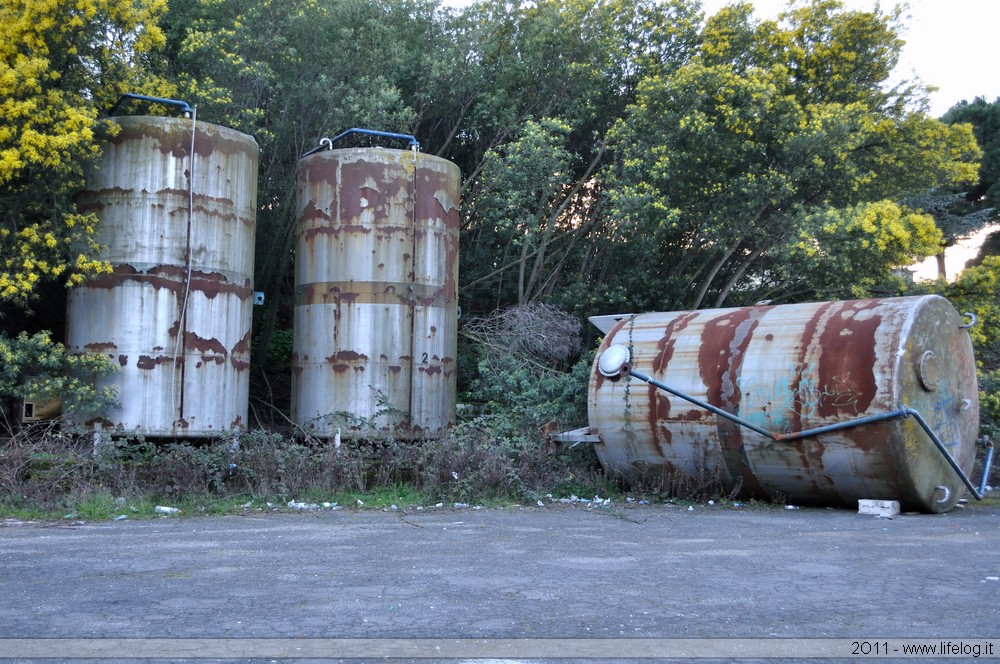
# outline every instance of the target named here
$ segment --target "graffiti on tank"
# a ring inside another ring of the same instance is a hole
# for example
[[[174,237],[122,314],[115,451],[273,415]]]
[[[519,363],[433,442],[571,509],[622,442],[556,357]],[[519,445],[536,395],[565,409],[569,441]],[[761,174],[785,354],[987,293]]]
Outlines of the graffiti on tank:
[[[961,446],[962,439],[960,426],[955,415],[960,412],[960,405],[954,396],[946,396],[938,399],[935,403],[930,417],[926,419],[929,426],[934,431],[945,447],[950,448]]]
[[[854,387],[850,375],[835,376],[830,383],[820,385],[816,380],[812,365],[797,365],[789,376],[771,381],[761,381],[753,376],[742,376],[737,380],[743,397],[741,404],[741,417],[761,427],[784,432],[793,431],[791,417],[797,415],[800,422],[816,418],[821,407],[832,407],[847,413],[860,414],[859,402],[864,395]],[[802,377],[797,380],[793,378],[797,375]]]

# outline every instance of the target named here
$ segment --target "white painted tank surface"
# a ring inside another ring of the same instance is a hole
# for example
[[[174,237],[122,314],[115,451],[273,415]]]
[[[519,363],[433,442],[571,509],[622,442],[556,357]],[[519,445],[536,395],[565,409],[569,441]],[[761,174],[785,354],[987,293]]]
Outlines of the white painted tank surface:
[[[258,150],[254,138],[231,129],[181,118],[139,116],[114,118],[121,130],[106,143],[102,160],[75,201],[81,211],[97,213],[99,241],[105,248],[100,255],[114,270],[69,291],[67,343],[70,352],[102,352],[120,366],[120,372],[101,380],[117,389],[121,408],[101,417],[78,418],[80,422],[110,430],[162,437],[200,437],[245,429],[247,422]]]

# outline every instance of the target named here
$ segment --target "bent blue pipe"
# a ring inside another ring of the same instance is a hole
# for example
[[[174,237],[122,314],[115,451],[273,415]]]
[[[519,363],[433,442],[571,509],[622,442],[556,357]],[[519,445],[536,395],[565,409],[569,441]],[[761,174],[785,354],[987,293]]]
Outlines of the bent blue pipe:
[[[404,134],[359,128],[351,128],[339,134],[332,139],[324,138],[320,140],[320,145],[302,155],[303,158],[311,155],[326,149],[332,149],[334,143],[347,136],[353,134],[360,134],[379,137],[406,140],[409,147],[413,147],[419,149],[419,142],[414,136]]]
[[[702,400],[670,387],[661,382],[633,369],[628,368],[627,374],[733,422],[777,442],[796,440],[873,423],[906,417],[913,417],[938,449],[972,495],[978,500],[982,499],[982,489],[976,487],[953,458],[944,445],[922,417],[918,411],[907,407],[882,414],[864,417],[796,432],[784,433],[774,433],[760,427],[734,414],[712,405]]]
[[[125,100],[137,100],[177,107],[183,114],[188,115],[192,114],[195,110],[186,101],[155,97],[131,93],[124,93],[112,107],[108,112],[108,116],[112,115]]]

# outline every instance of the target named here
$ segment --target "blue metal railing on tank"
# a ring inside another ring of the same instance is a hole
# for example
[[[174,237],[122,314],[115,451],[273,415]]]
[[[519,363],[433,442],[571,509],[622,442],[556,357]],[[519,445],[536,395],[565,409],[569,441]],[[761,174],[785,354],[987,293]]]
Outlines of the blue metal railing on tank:
[[[405,134],[360,128],[351,128],[339,134],[331,139],[325,137],[320,140],[318,146],[302,155],[303,158],[324,150],[332,149],[333,144],[345,137],[354,134],[359,134],[384,138],[403,140],[408,141],[408,147],[415,149],[419,149],[420,144],[414,136]]]
[[[112,116],[119,107],[125,102],[129,100],[133,100],[142,101],[176,107],[186,117],[190,117],[195,109],[186,102],[181,100],[170,99],[137,94],[133,93],[124,93],[112,107],[108,110],[108,117]]]

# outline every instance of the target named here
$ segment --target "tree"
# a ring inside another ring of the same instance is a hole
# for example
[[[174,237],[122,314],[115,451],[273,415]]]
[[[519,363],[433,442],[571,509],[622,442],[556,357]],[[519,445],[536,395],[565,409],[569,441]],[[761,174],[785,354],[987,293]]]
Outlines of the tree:
[[[94,258],[96,217],[77,212],[71,196],[83,185],[84,168],[99,156],[98,132],[104,127],[97,117],[126,91],[161,93],[163,82],[148,76],[141,65],[151,50],[163,43],[163,35],[154,23],[164,8],[164,0],[111,0],[51,1],[3,0],[0,12],[0,106],[5,121],[0,130],[0,303],[27,304],[46,280],[60,280],[69,285],[78,284],[89,275],[109,269]]]
[[[951,108],[941,119],[948,124],[966,123],[970,125],[979,145],[983,152],[978,178],[966,193],[966,200],[981,207],[1000,208],[1000,98],[988,103],[984,97],[978,97],[973,102],[963,101]]]
[[[985,227],[1000,220],[1000,115],[1000,98],[991,103],[980,97],[971,102],[963,101],[953,107],[942,117],[942,121],[951,124],[966,123],[970,125],[982,152],[982,160],[977,180],[962,188],[936,192],[915,199],[911,204],[921,208],[934,217],[944,234],[943,244],[937,255],[939,276],[945,278],[944,251],[962,238],[968,237]]]
[[[627,118],[618,122],[610,139],[617,158],[610,195],[615,214],[626,229],[622,234],[648,238],[661,293],[651,299],[656,307],[671,308],[721,306],[735,296],[744,303],[767,297],[788,299],[866,294],[879,275],[865,274],[862,284],[839,282],[839,293],[823,289],[824,273],[796,273],[782,268],[791,256],[822,258],[817,267],[846,254],[886,276],[886,238],[892,238],[892,259],[905,263],[926,254],[935,239],[928,222],[893,204],[909,193],[969,180],[975,173],[977,150],[968,126],[949,126],[906,109],[919,99],[914,88],[884,86],[901,44],[894,30],[894,15],[844,11],[838,2],[822,0],[793,7],[779,22],[754,22],[749,4],[727,7],[705,24],[701,53],[671,75],[645,79]]]
[[[599,247],[608,231],[600,171],[607,158],[606,133],[634,99],[639,81],[647,76],[675,70],[687,60],[697,45],[697,19],[693,6],[677,1],[658,3],[641,0],[551,0],[535,3],[483,3],[479,8],[484,40],[482,78],[487,84],[470,111],[467,135],[481,140],[461,146],[472,152],[459,154],[459,161],[472,164],[464,187],[463,308],[481,313],[506,305],[538,300],[560,304],[579,314],[604,295],[597,291],[581,293],[581,280],[598,267]]]

